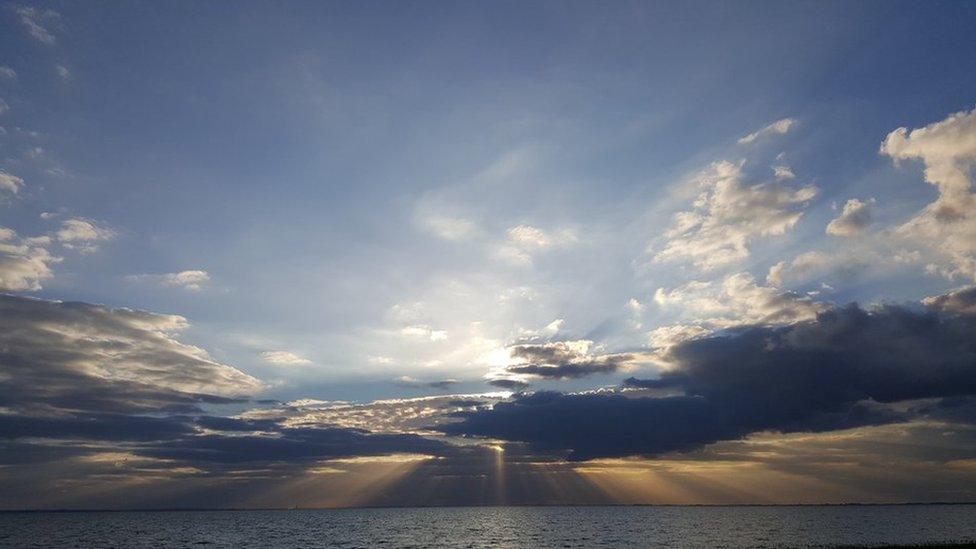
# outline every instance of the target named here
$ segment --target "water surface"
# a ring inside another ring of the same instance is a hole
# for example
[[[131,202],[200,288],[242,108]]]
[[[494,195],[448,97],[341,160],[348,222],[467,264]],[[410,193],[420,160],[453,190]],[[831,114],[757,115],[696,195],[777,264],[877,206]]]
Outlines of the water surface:
[[[506,507],[245,511],[83,512],[57,513],[0,513],[0,547],[132,547],[322,548],[393,547],[503,548],[542,547],[817,547],[925,543],[976,540],[976,505],[902,505],[892,506],[661,507]]]

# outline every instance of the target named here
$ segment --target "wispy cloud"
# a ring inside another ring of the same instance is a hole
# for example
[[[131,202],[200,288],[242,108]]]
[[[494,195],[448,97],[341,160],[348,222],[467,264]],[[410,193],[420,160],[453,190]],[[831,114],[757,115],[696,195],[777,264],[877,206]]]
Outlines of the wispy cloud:
[[[278,365],[297,366],[309,365],[313,363],[311,360],[289,351],[279,350],[262,351],[261,355],[264,360],[269,363]]]
[[[671,228],[665,234],[666,242],[663,248],[655,254],[654,259],[659,262],[689,260],[703,272],[738,262],[749,257],[749,243],[760,237],[783,235],[799,221],[808,202],[817,195],[818,189],[814,186],[795,187],[780,181],[747,182],[741,165],[718,161],[696,176],[696,182],[702,190],[693,203],[693,209],[675,214]]]
[[[61,23],[61,17],[59,13],[49,9],[42,9],[31,6],[26,6],[14,4],[9,7],[17,15],[19,20],[31,36],[41,43],[51,46],[57,42],[55,33],[55,29],[59,28]]]
[[[770,135],[780,135],[785,134],[796,124],[796,120],[792,118],[784,118],[768,125],[737,140],[738,144],[749,144],[754,142],[758,139]]]

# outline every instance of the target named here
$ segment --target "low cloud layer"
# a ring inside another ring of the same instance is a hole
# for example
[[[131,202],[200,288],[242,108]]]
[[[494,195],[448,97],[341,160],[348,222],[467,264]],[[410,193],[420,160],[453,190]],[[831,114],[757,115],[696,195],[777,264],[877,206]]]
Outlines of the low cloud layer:
[[[957,302],[968,303],[969,289],[964,297],[929,300],[930,309],[890,305],[868,310],[854,305],[820,313],[815,319],[784,326],[744,326],[715,335],[685,341],[669,348],[668,359],[673,367],[656,380],[629,380],[628,386],[667,391],[674,396],[639,396],[628,394],[582,394],[536,393],[465,414],[463,422],[442,427],[448,433],[526,442],[550,450],[565,449],[574,460],[635,455],[651,456],[678,450],[691,450],[720,440],[734,440],[759,431],[825,431],[911,419],[911,414],[886,405],[911,400],[976,396],[976,318]]]

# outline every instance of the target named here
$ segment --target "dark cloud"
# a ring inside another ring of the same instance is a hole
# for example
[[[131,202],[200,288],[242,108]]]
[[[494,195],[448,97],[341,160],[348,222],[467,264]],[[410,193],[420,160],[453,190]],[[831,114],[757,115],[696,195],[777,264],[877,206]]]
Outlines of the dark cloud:
[[[396,384],[401,387],[419,387],[432,388],[442,390],[446,390],[456,385],[460,382],[455,379],[447,379],[431,381],[424,381],[415,379],[408,376],[404,376],[395,380]]]
[[[680,378],[676,376],[669,377],[656,379],[640,379],[633,377],[628,378],[623,381],[623,385],[630,388],[653,389],[665,389],[674,387],[680,385]]]
[[[465,413],[462,422],[442,427],[446,432],[528,442],[541,447],[568,449],[573,459],[633,455],[651,455],[694,448],[720,440],[732,440],[760,430],[795,431],[822,431],[901,420],[907,417],[878,404],[909,400],[976,395],[976,317],[889,305],[871,311],[853,305],[819,314],[816,320],[783,327],[742,327],[719,335],[687,341],[671,348],[669,356],[675,367],[656,380],[627,380],[631,387],[679,389],[684,395],[654,398],[601,394],[565,395],[550,392],[519,396],[512,402],[495,404],[494,408]]]
[[[591,355],[589,351],[590,340],[555,342],[515,345],[509,349],[511,357],[522,362],[506,367],[504,371],[515,375],[546,379],[574,379],[586,377],[591,375],[612,373],[618,370],[625,364],[636,359],[632,354]]]
[[[504,389],[515,390],[521,390],[527,388],[530,384],[524,381],[513,379],[502,378],[504,379],[496,379],[488,380],[487,383],[492,386]]]
[[[587,377],[594,374],[605,374],[617,371],[621,365],[631,359],[630,355],[615,355],[605,359],[552,365],[540,364],[530,364],[511,366],[506,369],[509,373],[534,376],[539,378],[558,379],[571,379]]]
[[[280,419],[242,419],[230,417],[208,416],[204,416],[196,419],[196,424],[203,428],[216,431],[227,431],[231,432],[244,431],[273,431],[279,428]]]
[[[45,417],[17,416],[5,416],[0,419],[0,438],[10,439],[33,438],[56,439],[76,439],[110,441],[137,441],[170,440],[176,437],[192,434],[195,430],[182,418],[157,418],[141,416],[106,414],[78,414],[80,415]]]
[[[295,464],[328,459],[396,454],[400,453],[440,455],[448,451],[451,446],[443,442],[411,434],[371,434],[363,430],[344,428],[294,428],[279,430],[275,436],[237,436],[205,435],[182,438],[158,447],[140,449],[136,451],[141,456],[179,460],[202,466],[209,464],[263,463],[284,461]]]
[[[126,309],[115,309],[83,303],[51,301],[0,295],[0,405],[15,410],[47,410],[51,408],[98,413],[123,412],[187,412],[199,409],[199,405],[241,402],[262,387],[257,380],[232,367],[215,362],[204,350],[180,343],[173,336],[187,324],[181,317]]]
[[[262,388],[257,380],[230,366],[215,362],[204,350],[181,343],[173,335],[186,324],[181,317],[80,303],[68,303],[0,295],[0,408],[0,447],[41,462],[102,453],[121,453],[142,458],[165,459],[159,467],[217,472],[233,471],[235,463],[257,468],[280,463],[299,473],[309,462],[334,458],[412,453],[444,455],[450,445],[414,434],[371,433],[351,425],[337,425],[311,418],[316,428],[289,426],[287,409],[251,410],[255,417],[224,417],[211,413],[216,405],[251,403],[250,395]],[[453,379],[426,384],[440,389],[452,385]],[[3,463],[22,463],[26,461],[5,459]],[[377,423],[376,413],[368,420]]]

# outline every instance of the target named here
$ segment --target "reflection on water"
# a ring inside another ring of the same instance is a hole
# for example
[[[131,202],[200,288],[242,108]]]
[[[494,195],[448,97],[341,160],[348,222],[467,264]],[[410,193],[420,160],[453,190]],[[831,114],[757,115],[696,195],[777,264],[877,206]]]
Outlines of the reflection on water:
[[[340,510],[57,513],[0,513],[0,547],[377,547],[681,547],[791,547],[900,544],[976,540],[976,505],[906,505],[902,506],[712,507],[507,507],[350,509]]]

